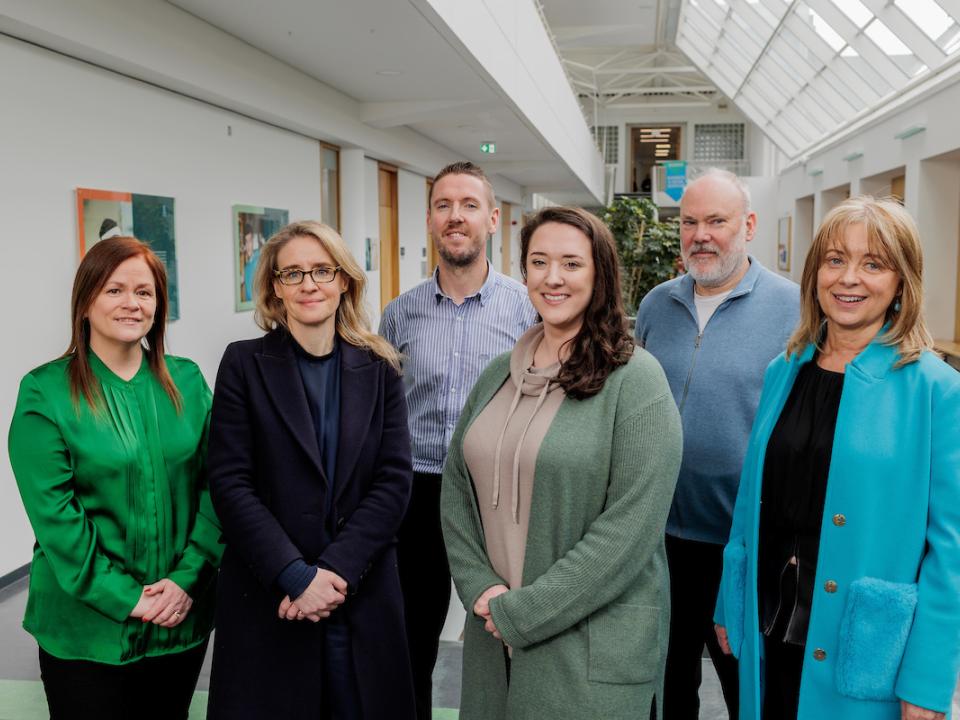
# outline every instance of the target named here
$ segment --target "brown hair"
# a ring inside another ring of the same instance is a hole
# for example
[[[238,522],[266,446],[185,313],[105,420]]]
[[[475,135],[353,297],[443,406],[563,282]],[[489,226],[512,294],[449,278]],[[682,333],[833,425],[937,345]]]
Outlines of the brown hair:
[[[274,285],[278,254],[285,245],[296,237],[308,237],[316,240],[330,256],[346,280],[346,287],[336,311],[335,328],[339,337],[354,346],[368,349],[400,372],[401,368],[399,354],[384,338],[370,331],[370,322],[364,306],[366,276],[350,252],[342,238],[333,228],[316,221],[298,221],[289,224],[279,230],[262,248],[255,276],[256,322],[265,332],[287,326],[286,310],[281,299],[275,294]]]
[[[486,192],[486,199],[491,210],[496,207],[495,194],[492,185],[482,169],[470,161],[459,161],[445,166],[435,177],[431,185],[428,200],[428,213],[432,207],[432,199],[434,187],[439,180],[448,175],[468,175],[476,178],[482,181]]]
[[[569,341],[572,345],[569,356],[561,366],[557,381],[569,397],[576,399],[588,398],[600,392],[608,376],[616,369],[629,361],[634,351],[634,341],[628,330],[621,292],[620,267],[613,236],[607,226],[593,214],[576,207],[549,207],[540,211],[524,225],[521,231],[521,273],[526,280],[526,264],[531,239],[536,230],[546,223],[559,223],[571,226],[581,231],[590,242],[595,270],[593,294],[585,313],[582,327],[576,337]]]
[[[90,327],[87,315],[91,306],[117,267],[127,260],[138,257],[144,259],[152,274],[156,288],[156,307],[152,326],[144,338],[148,362],[151,370],[179,412],[182,408],[181,396],[170,375],[164,359],[164,341],[168,308],[167,278],[164,266],[148,245],[133,237],[117,236],[96,243],[84,256],[75,275],[71,301],[72,333],[69,347],[62,357],[69,357],[68,370],[71,397],[78,408],[81,394],[92,408],[96,409],[102,396],[102,389],[90,366],[89,357]]]
[[[842,247],[846,230],[851,225],[862,224],[866,231],[871,252],[900,277],[901,287],[896,299],[900,301],[900,311],[895,311],[892,304],[886,311],[885,322],[889,325],[882,342],[897,347],[899,357],[894,367],[916,361],[925,349],[933,348],[933,340],[925,324],[922,305],[923,299],[922,277],[923,267],[922,249],[917,228],[912,218],[895,199],[876,199],[870,196],[859,196],[845,201],[831,210],[823,220],[805,260],[801,282],[801,315],[799,324],[787,344],[787,356],[799,354],[811,343],[820,350],[827,319],[817,299],[817,275],[828,251],[836,247]]]

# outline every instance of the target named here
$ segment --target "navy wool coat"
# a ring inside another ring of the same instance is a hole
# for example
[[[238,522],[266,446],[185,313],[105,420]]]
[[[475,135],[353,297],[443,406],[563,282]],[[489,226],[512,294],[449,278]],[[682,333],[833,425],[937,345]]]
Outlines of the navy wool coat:
[[[292,338],[286,330],[275,330],[258,339],[233,343],[225,350],[215,386],[208,455],[211,496],[222,524],[226,545],[218,585],[214,650],[208,718],[234,720],[289,717],[321,718],[323,663],[321,622],[279,620],[277,612],[284,594],[275,581],[282,570],[296,558],[325,566],[343,577],[349,585],[348,599],[335,612],[345,614],[352,638],[355,671],[365,720],[414,718],[415,712],[395,551],[395,536],[409,500],[412,478],[409,432],[402,380],[389,365],[368,351],[341,341],[341,405],[337,468],[334,484],[335,538],[325,546],[322,533],[325,478],[310,412],[295,356]]]

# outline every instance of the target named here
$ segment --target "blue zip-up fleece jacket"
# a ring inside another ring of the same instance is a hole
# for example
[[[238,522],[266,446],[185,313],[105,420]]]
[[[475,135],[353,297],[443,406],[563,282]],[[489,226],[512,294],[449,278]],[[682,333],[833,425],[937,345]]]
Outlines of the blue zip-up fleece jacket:
[[[666,530],[673,537],[725,545],[729,535],[741,468],[761,391],[764,371],[770,362],[782,352],[799,319],[799,285],[766,269],[751,256],[749,268],[742,280],[717,309],[700,335],[694,301],[694,280],[687,274],[656,286],[640,303],[636,326],[636,339],[662,364],[683,420],[683,460]]]

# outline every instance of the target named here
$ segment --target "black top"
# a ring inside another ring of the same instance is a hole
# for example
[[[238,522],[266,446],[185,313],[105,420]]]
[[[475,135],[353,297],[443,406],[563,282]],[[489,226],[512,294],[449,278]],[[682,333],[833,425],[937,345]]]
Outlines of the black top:
[[[293,343],[298,365],[313,423],[325,477],[321,480],[324,490],[324,526],[325,542],[329,542],[335,530],[335,521],[333,509],[334,483],[337,459],[337,446],[339,435],[340,393],[340,369],[338,340],[335,335],[332,351],[324,356],[312,356],[297,343]],[[278,584],[292,599],[296,599],[306,589],[316,572],[316,568],[299,559],[292,562],[283,570],[277,580]]]
[[[794,644],[805,644],[815,577],[823,511],[833,443],[844,375],[820,368],[815,358],[802,366],[768,442],[764,466],[761,503],[758,577],[761,627],[766,635]]]

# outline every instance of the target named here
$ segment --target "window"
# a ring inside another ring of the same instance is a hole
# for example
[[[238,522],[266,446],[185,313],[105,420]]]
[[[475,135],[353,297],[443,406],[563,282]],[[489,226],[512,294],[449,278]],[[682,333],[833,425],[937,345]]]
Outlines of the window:
[[[744,135],[744,123],[716,123],[714,124],[696,124],[694,130],[694,162],[701,165],[715,162],[731,160],[741,160],[745,158]]]
[[[598,148],[603,155],[605,164],[618,164],[618,126],[598,126],[596,127],[591,127],[591,133]]]
[[[339,183],[339,147],[321,143],[321,221],[340,232]]]

